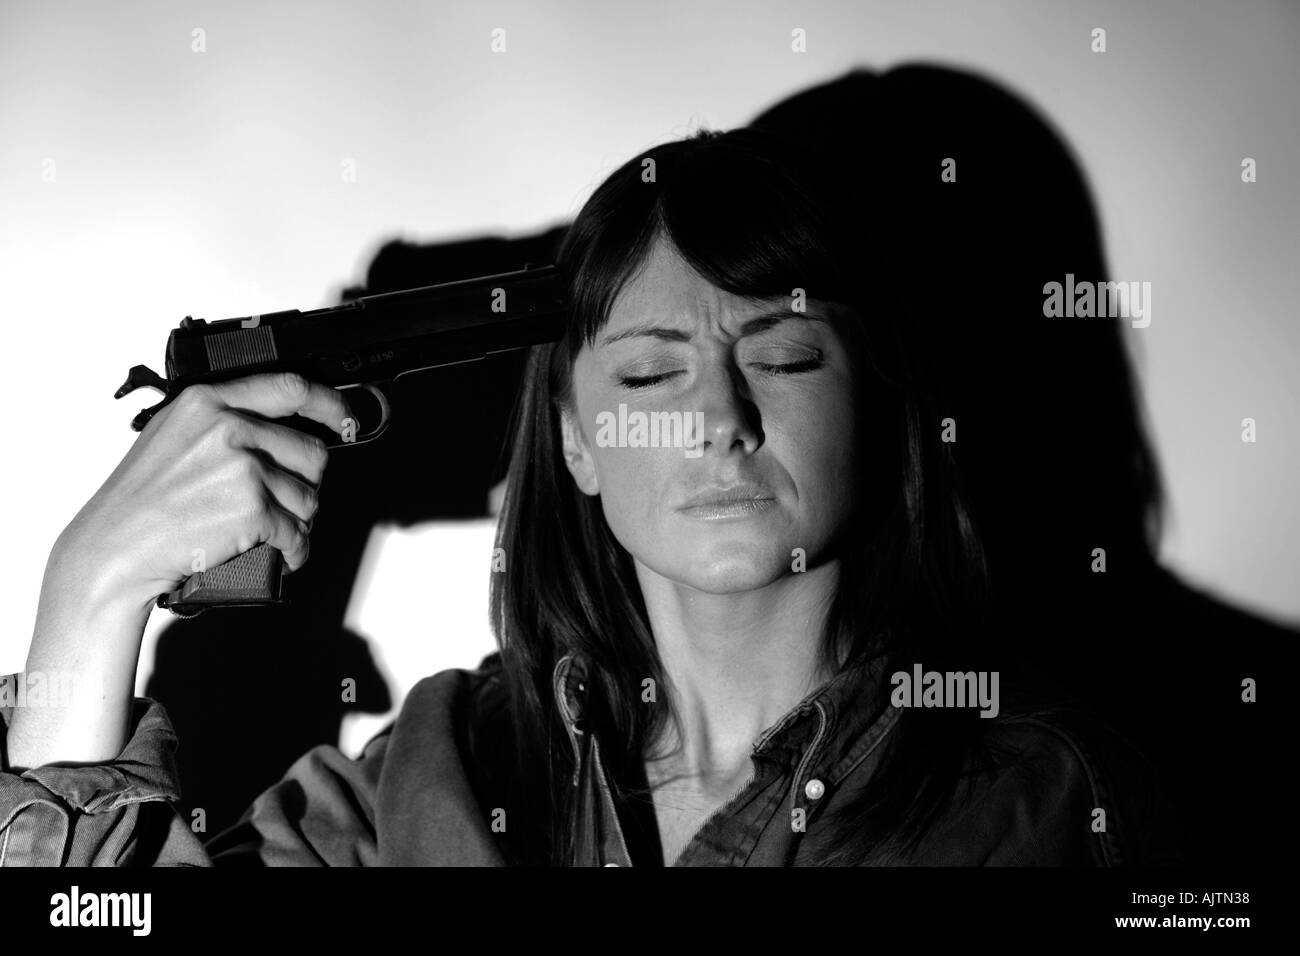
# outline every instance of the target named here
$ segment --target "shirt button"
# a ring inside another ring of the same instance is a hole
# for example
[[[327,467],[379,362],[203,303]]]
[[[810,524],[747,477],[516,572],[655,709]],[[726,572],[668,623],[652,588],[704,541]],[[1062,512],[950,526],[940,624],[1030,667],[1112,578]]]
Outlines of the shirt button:
[[[805,787],[806,796],[811,800],[818,800],[824,795],[825,789],[824,785],[819,779],[813,778],[808,781]]]

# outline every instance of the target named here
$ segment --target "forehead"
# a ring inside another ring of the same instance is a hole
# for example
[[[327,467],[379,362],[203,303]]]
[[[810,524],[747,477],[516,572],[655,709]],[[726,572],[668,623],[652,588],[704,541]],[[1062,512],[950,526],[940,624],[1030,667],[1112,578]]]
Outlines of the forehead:
[[[642,266],[624,286],[612,305],[605,332],[614,331],[650,319],[663,324],[695,324],[723,319],[729,316],[745,316],[762,310],[765,303],[779,302],[780,298],[768,300],[750,300],[718,288],[694,270],[673,246],[660,237],[655,242]]]

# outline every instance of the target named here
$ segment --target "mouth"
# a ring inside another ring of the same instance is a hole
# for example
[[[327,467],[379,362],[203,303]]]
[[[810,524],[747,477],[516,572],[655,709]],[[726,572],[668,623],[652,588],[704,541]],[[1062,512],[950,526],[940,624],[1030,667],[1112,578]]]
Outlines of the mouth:
[[[755,486],[738,486],[728,489],[711,489],[693,497],[677,510],[687,517],[708,520],[751,517],[771,510],[776,504],[776,498],[765,490]]]

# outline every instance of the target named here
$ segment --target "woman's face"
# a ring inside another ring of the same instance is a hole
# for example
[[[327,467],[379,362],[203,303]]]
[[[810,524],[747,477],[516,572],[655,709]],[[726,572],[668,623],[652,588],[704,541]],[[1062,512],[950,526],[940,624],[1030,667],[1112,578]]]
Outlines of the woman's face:
[[[795,549],[803,549],[804,567],[812,569],[825,553],[838,527],[849,519],[855,485],[853,392],[848,351],[833,324],[853,316],[846,307],[808,299],[803,313],[793,311],[794,297],[752,301],[721,291],[693,271],[671,245],[659,239],[641,272],[624,287],[593,347],[584,346],[574,364],[573,414],[563,414],[564,450],[570,472],[582,492],[600,495],[603,512],[616,538],[642,567],[673,581],[711,594],[760,589],[797,567]]]

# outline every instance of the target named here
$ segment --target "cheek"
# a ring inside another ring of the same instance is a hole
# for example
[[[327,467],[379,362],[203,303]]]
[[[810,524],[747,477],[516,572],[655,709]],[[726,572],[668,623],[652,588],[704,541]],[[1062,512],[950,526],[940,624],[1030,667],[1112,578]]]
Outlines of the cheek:
[[[658,503],[664,498],[668,478],[660,449],[613,447],[594,447],[593,460],[599,484],[602,507],[612,531],[621,542],[633,540],[655,523]]]
[[[769,440],[780,448],[773,448],[788,471],[798,494],[800,511],[804,520],[819,523],[839,520],[852,505],[857,474],[853,405],[847,383],[831,381],[821,387],[787,395],[784,401],[774,405]]]

